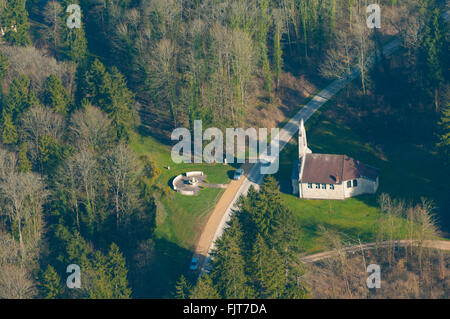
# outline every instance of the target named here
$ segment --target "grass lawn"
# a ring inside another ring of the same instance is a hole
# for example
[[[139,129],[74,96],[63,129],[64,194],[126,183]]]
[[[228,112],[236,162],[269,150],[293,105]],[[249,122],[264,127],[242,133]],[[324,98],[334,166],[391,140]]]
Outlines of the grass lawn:
[[[370,204],[374,197],[366,195],[348,199],[344,201],[320,200],[299,200],[296,196],[288,194],[283,194],[283,199],[288,206],[294,213],[301,227],[302,233],[302,245],[307,254],[313,253],[326,250],[327,244],[322,237],[319,230],[319,224],[328,229],[336,230],[342,235],[343,239],[353,242],[359,238],[363,242],[375,241],[375,233],[378,220],[381,216],[378,210],[375,206]]]
[[[152,137],[139,135],[135,135],[132,139],[131,147],[138,154],[149,154],[155,162],[161,172],[155,182],[160,188],[166,190],[168,195],[162,197],[160,203],[158,203],[157,226],[155,233],[157,237],[163,238],[183,248],[192,249],[192,248],[199,233],[206,221],[208,214],[213,208],[223,192],[223,189],[203,189],[198,196],[185,196],[175,192],[171,188],[171,182],[174,177],[182,173],[189,171],[203,171],[207,176],[207,182],[217,184],[225,184],[229,183],[229,177],[233,169],[231,166],[220,164],[185,164],[187,163],[175,164],[171,158],[171,148],[158,142]],[[166,167],[170,166],[170,170]]]

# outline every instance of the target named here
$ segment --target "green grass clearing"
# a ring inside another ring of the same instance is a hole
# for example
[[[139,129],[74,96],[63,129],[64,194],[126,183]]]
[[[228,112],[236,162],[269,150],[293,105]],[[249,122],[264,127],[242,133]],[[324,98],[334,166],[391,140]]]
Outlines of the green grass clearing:
[[[207,182],[217,184],[225,184],[229,183],[230,171],[234,170],[231,166],[220,164],[185,164],[187,163],[175,164],[171,158],[171,148],[160,143],[150,136],[135,135],[132,139],[131,148],[138,154],[149,154],[161,171],[161,173],[154,182],[159,188],[165,190],[167,195],[162,197],[158,206],[157,227],[155,232],[156,236],[169,241],[183,248],[192,249],[198,235],[206,221],[208,214],[213,208],[223,192],[223,189],[203,189],[198,196],[184,196],[172,190],[170,183],[175,176],[188,171],[203,171],[207,176]]]

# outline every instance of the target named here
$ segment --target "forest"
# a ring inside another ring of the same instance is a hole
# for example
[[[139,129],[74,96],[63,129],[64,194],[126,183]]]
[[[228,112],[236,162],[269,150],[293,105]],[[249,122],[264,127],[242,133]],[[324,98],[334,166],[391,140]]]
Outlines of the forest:
[[[193,128],[194,120],[202,120],[205,127],[247,127],[254,124],[276,127],[290,116],[293,110],[280,108],[295,94],[286,82],[301,78],[312,88],[319,88],[331,80],[344,78],[354,65],[362,75],[344,93],[358,105],[348,111],[348,117],[354,119],[369,118],[373,127],[367,127],[368,135],[377,124],[391,134],[402,134],[432,141],[433,149],[448,173],[450,166],[450,104],[448,28],[443,16],[446,3],[436,0],[378,0],[383,9],[381,30],[368,29],[365,22],[367,1],[351,0],[0,0],[0,298],[138,298],[155,297],[148,285],[159,275],[154,272],[155,232],[160,199],[171,191],[155,182],[162,172],[154,154],[138,154],[132,146],[137,137],[150,135],[163,144],[169,144],[171,131],[178,127]],[[222,238],[218,241],[211,273],[196,279],[189,275],[173,278],[178,283],[167,288],[173,293],[155,296],[167,298],[306,298],[314,295],[304,277],[307,270],[300,262],[302,230],[279,195],[277,181],[269,178],[259,191],[253,190],[240,201],[239,208]],[[401,58],[391,59],[378,54],[376,67],[370,67],[371,57],[380,47],[396,37],[401,41]],[[85,284],[81,289],[68,289],[66,267],[71,264],[81,265]],[[70,13],[65,10],[72,3],[81,7],[81,28],[68,28]],[[450,205],[448,200],[442,204],[442,212]],[[392,91],[393,82],[400,88]]]

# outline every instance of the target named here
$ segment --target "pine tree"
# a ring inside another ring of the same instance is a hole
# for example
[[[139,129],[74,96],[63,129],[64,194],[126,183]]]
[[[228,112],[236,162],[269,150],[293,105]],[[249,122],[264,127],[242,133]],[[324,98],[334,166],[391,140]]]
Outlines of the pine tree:
[[[84,63],[87,55],[87,42],[84,31],[83,27],[79,28],[69,29],[66,31],[63,51],[65,55],[69,60],[73,61],[78,64]]]
[[[126,260],[116,244],[112,243],[109,250],[108,254],[104,255],[101,251],[97,251],[82,237],[78,231],[75,231],[74,235],[67,236],[64,240],[66,248],[64,262],[69,264],[73,263],[79,265],[83,271],[83,283],[80,291],[70,291],[71,296],[94,299],[128,299],[131,295],[131,291],[128,286]]]
[[[281,76],[281,72],[283,64],[282,54],[281,41],[283,24],[282,17],[282,13],[279,11],[274,11],[274,18],[275,24],[274,22],[273,41],[273,51],[274,49],[273,57],[273,66],[275,74],[275,79],[276,89],[279,90],[279,84]]]
[[[27,76],[23,75],[14,79],[11,84],[9,89],[9,93],[6,99],[5,108],[8,113],[12,115],[13,122],[17,119],[18,115],[27,109],[38,104],[39,102],[37,98],[34,94],[31,89],[30,80]]]
[[[96,58],[89,66],[88,71],[85,73],[83,81],[81,90],[82,92],[82,96],[86,98],[90,102],[94,105],[100,107],[99,103],[100,103],[102,97],[100,93],[101,93],[101,88],[104,84],[107,71],[104,65]]]
[[[86,62],[87,54],[87,41],[84,28],[83,21],[83,13],[82,11],[81,22],[81,28],[73,28],[63,27],[63,38],[62,51],[67,59],[71,60],[78,64],[83,64]],[[63,1],[68,3],[66,6],[63,2],[65,9],[68,4],[77,4],[78,1],[74,0],[75,1]],[[63,22],[65,23],[69,16],[69,12],[64,15]]]
[[[275,216],[282,206],[282,202],[278,184],[274,177],[269,175],[265,178],[264,182],[261,186],[259,191],[256,196],[251,202],[250,207],[250,214],[256,227],[257,232],[262,235],[265,240],[268,240],[273,227],[273,221]]]
[[[292,212],[286,207],[283,204],[274,219],[273,226],[273,231],[271,239],[275,246],[278,250],[282,257],[287,258],[294,258],[295,254],[299,252],[300,248],[299,240],[301,237],[300,228]]]
[[[211,279],[208,275],[204,274],[202,274],[199,279],[196,285],[192,290],[190,296],[191,299],[218,299],[221,297],[220,296],[215,288],[214,289],[213,283]]]
[[[191,288],[190,288],[189,284],[186,279],[182,274],[181,277],[179,279],[176,284],[174,296],[177,299],[188,299],[189,297]]]
[[[57,142],[53,136],[45,135],[40,137],[38,145],[39,154],[38,159],[41,172],[46,172],[48,173],[53,171],[64,158],[65,154],[64,153],[64,148]]]
[[[125,259],[123,255],[120,251],[118,246],[114,243],[112,243],[109,250],[108,255],[108,259],[107,268],[109,273],[110,279],[112,298],[119,299],[126,299],[130,298],[131,294],[131,290],[128,286],[128,282],[127,275],[128,272]]]
[[[48,299],[55,299],[60,297],[63,291],[63,287],[61,284],[61,279],[55,270],[51,265],[48,265],[46,271],[43,273],[41,281],[41,291],[43,298]]]
[[[47,79],[45,84],[44,93],[44,100],[43,102],[55,110],[55,112],[60,114],[64,116],[68,113],[69,110],[70,98],[67,92],[63,86],[61,82],[56,76],[52,74]]]
[[[241,227],[237,218],[233,218],[230,222],[229,226],[225,229],[224,233],[221,238],[216,241],[216,249],[213,253],[213,279],[221,296],[225,298],[251,298],[254,293],[249,285],[249,281],[245,272],[245,263],[241,251],[242,232]]]
[[[256,288],[260,298],[277,298],[281,296],[283,291],[284,278],[283,277],[283,267],[280,262],[280,258],[276,250],[268,247],[261,235],[258,234],[253,250],[252,261],[253,276],[255,280]]]
[[[14,124],[12,119],[12,115],[4,109],[3,108],[0,124],[1,140],[2,138],[3,143],[8,144],[16,144],[18,139],[18,135],[17,130]]]
[[[300,250],[300,240],[301,236],[299,226],[292,213],[288,208],[282,205],[274,220],[273,233],[271,237],[273,243],[278,253],[283,270],[283,298],[305,298],[307,294],[307,287],[302,279],[304,272],[302,264],[298,262],[298,254]]]
[[[4,53],[0,51],[0,84],[1,84],[8,70],[9,66],[9,62],[8,58]]]
[[[113,67],[111,73],[107,73],[103,85],[101,94],[104,98],[99,106],[112,117],[112,122],[116,129],[118,139],[123,139],[127,140],[128,138],[129,131],[132,125],[132,121],[133,117],[132,112],[132,108],[135,102],[134,99],[134,95],[127,87],[125,79],[121,73],[119,72],[117,68]]]
[[[28,14],[25,7],[26,3],[26,0],[8,0],[0,14],[2,26],[5,30],[5,34],[4,37],[9,44],[15,45],[26,46],[31,43],[28,33],[29,26],[28,25]]]
[[[271,72],[269,60],[268,56],[267,39],[269,29],[271,25],[271,20],[269,14],[269,0],[259,0],[258,3],[260,13],[258,17],[256,26],[255,31],[255,41],[258,46],[260,58],[259,56],[261,66],[264,73],[264,88],[266,91],[270,102],[272,99],[271,95],[272,89],[272,85]]]
[[[115,128],[118,139],[128,139],[129,131],[132,125],[133,115],[132,109],[135,102],[134,95],[127,87],[125,79],[121,73],[114,66],[110,72],[106,71],[105,67],[97,58],[91,65],[85,76],[82,90],[84,94],[92,104],[98,106],[109,115]]]
[[[439,154],[447,168],[450,168],[450,110],[450,103],[447,103],[447,105],[441,109],[441,117],[439,123],[438,122],[439,128],[439,141],[437,145],[439,150]]]
[[[23,173],[30,172],[32,168],[31,162],[29,160],[27,154],[27,146],[26,142],[22,142],[19,146],[18,159],[18,170]]]
[[[422,51],[422,62],[423,68],[424,86],[427,93],[432,99],[434,103],[435,112],[439,113],[439,92],[441,84],[444,79],[443,75],[444,53],[443,46],[444,48],[443,25],[439,9],[435,8],[432,12],[425,28],[425,33],[423,38]]]

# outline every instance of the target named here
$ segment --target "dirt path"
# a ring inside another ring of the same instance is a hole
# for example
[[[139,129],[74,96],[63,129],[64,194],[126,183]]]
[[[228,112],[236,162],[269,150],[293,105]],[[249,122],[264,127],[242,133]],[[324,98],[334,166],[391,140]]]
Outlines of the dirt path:
[[[319,261],[324,259],[333,257],[338,256],[338,252],[335,250],[333,250],[306,256],[299,259],[304,263],[311,263]],[[427,240],[423,242],[422,247],[427,248],[439,249],[441,250],[450,251],[450,241],[432,240]],[[377,244],[373,242],[361,245],[357,245],[343,248],[343,251],[347,253],[352,253],[359,252],[362,250],[369,250],[377,248]],[[400,247],[409,246],[412,244],[414,246],[419,246],[419,241],[415,240],[399,240],[392,243]],[[378,244],[378,248],[387,247],[391,242],[387,241]]]
[[[210,249],[220,225],[224,222],[227,210],[234,200],[237,194],[253,165],[253,164],[246,163],[241,166],[244,170],[244,175],[238,180],[232,180],[228,185],[225,191],[217,203],[208,220],[202,232],[195,245],[194,257],[199,258],[199,264],[202,265]]]

